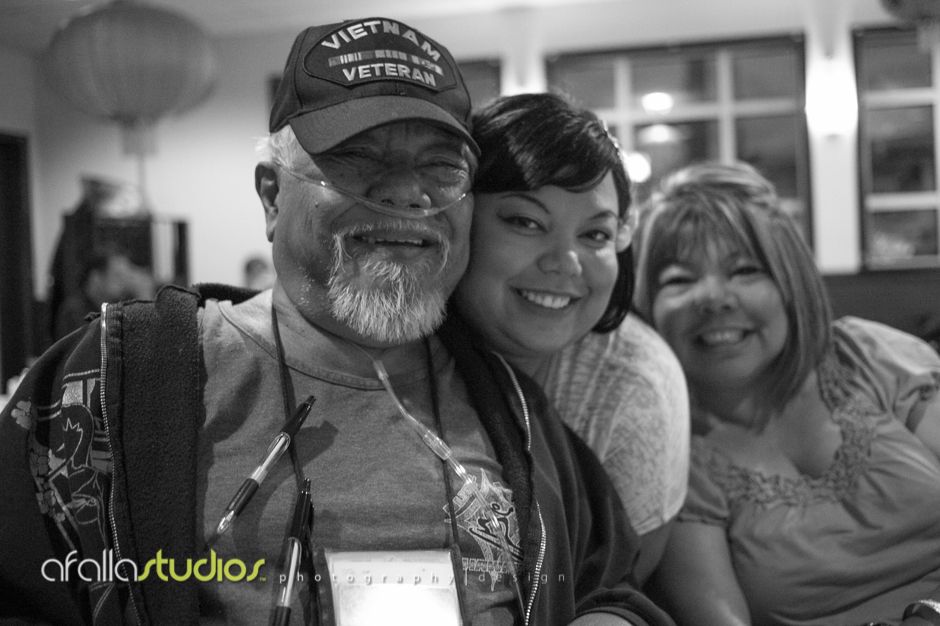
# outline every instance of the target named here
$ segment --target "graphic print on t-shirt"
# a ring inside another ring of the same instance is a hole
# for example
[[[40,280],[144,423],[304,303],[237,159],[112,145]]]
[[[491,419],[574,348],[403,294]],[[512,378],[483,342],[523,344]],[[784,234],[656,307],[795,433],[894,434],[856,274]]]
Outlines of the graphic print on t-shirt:
[[[522,554],[518,524],[512,500],[512,492],[498,481],[492,481],[481,467],[479,478],[471,475],[470,479],[476,484],[495,516],[496,528],[491,518],[483,510],[483,504],[475,497],[469,485],[464,484],[454,498],[453,507],[458,527],[473,538],[478,549],[470,557],[466,551],[462,559],[463,574],[465,579],[473,572],[489,574],[491,592],[498,582],[503,582],[502,575],[509,576],[511,572],[504,546],[508,546],[516,571],[521,568]]]

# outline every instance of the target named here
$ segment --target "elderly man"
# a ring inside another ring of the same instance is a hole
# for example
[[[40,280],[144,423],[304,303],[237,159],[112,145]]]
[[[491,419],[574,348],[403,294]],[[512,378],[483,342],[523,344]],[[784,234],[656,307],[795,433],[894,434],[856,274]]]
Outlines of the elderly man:
[[[230,624],[288,623],[351,624],[670,624],[669,619],[629,584],[636,540],[597,460],[566,432],[533,386],[491,355],[479,353],[453,321],[441,327],[447,298],[466,267],[476,149],[467,128],[471,101],[450,53],[434,41],[395,19],[374,18],[306,29],[293,44],[272,110],[267,159],[258,165],[255,176],[278,277],[273,289],[256,294],[231,288],[163,289],[154,303],[109,304],[85,332],[57,345],[31,370],[0,419],[0,583],[3,615],[63,624]]]

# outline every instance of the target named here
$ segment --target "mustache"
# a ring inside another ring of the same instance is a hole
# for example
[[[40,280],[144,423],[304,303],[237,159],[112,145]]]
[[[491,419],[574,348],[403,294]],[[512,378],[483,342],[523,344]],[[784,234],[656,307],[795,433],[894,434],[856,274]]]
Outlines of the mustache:
[[[413,220],[395,218],[364,224],[355,224],[340,228],[333,234],[334,270],[338,269],[349,255],[346,249],[344,239],[350,237],[369,235],[376,232],[393,232],[410,235],[430,241],[433,245],[437,245],[440,251],[440,262],[436,266],[436,274],[442,274],[449,261],[452,247],[450,238],[447,234],[431,227],[425,223]],[[412,268],[410,272],[405,265],[384,261],[366,261],[366,266],[370,272],[376,272],[380,275],[388,275],[400,272],[411,273],[415,271],[419,271],[417,267]],[[423,265],[431,261],[427,260],[418,265]]]
[[[389,231],[411,235],[415,235],[419,238],[430,241],[435,244],[449,246],[450,242],[449,236],[438,229],[433,228],[422,220],[396,219],[385,219],[381,221],[375,222],[353,224],[342,228],[335,232],[335,236],[344,237],[352,237],[371,234],[377,232]]]

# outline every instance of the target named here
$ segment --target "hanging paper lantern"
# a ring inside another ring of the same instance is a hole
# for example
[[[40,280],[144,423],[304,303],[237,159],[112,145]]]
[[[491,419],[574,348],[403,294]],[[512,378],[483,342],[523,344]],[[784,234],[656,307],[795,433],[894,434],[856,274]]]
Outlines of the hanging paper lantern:
[[[54,35],[43,60],[52,86],[74,106],[92,115],[121,123],[126,128],[147,127],[166,114],[180,112],[200,102],[210,93],[214,82],[215,58],[209,38],[199,26],[182,15],[129,0],[116,0],[73,18]]]

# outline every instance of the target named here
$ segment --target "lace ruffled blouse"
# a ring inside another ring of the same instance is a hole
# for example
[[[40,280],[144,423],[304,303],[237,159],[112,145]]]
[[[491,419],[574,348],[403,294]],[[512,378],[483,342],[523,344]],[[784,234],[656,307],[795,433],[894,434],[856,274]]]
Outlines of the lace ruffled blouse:
[[[909,429],[912,416],[921,414],[923,403],[940,404],[940,358],[930,346],[916,338],[882,325],[852,317],[835,322],[833,347],[818,370],[821,392],[843,437],[829,468],[820,477],[770,475],[738,465],[699,436],[693,436],[689,494],[679,520],[720,525],[725,528],[737,577],[747,600],[755,626],[766,624],[855,626],[872,621],[898,622],[906,604],[929,595],[940,586],[940,461]]]

